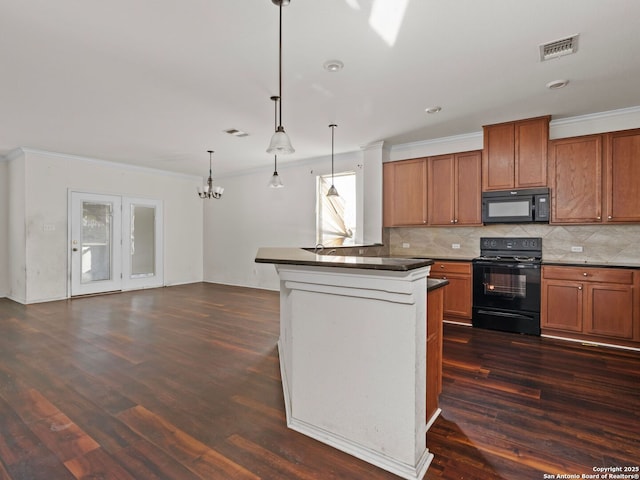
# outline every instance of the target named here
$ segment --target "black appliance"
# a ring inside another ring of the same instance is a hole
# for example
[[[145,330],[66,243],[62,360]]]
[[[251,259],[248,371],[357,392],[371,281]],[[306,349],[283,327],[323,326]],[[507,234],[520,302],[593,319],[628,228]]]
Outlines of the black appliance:
[[[481,237],[481,256],[473,260],[473,302],[472,325],[475,327],[535,335],[540,335],[540,319],[542,238],[499,238]]]
[[[541,222],[548,223],[550,219],[550,200],[548,188],[500,191],[482,192],[482,220],[484,224],[499,223],[522,223]]]

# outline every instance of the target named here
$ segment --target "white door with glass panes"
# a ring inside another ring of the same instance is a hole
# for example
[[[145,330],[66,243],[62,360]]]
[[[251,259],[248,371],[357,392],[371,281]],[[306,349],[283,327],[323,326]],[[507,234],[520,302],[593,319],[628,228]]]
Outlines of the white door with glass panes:
[[[70,197],[70,240],[71,296],[101,293],[130,289],[163,286],[162,248],[162,202],[157,200],[140,199],[111,195],[71,192]]]
[[[158,287],[163,286],[162,235],[162,201],[149,199],[123,197],[122,202],[123,233],[122,252],[122,277],[124,290]]]
[[[122,261],[121,256],[121,197],[117,196],[72,192],[71,197],[71,295],[81,295],[121,290],[122,281],[121,274]]]

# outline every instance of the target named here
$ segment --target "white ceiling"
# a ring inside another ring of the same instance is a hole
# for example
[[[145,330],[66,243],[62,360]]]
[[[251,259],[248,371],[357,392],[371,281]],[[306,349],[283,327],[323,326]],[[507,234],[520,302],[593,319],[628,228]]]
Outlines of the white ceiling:
[[[293,0],[283,11],[283,122],[297,153],[279,158],[281,163],[330,154],[330,123],[336,123],[335,153],[358,150],[362,145],[382,140],[392,145],[480,131],[482,125],[548,114],[555,119],[640,105],[640,0],[409,0],[395,43],[390,46],[368,22],[375,3],[392,3],[397,12],[404,0]],[[272,165],[273,157],[265,152],[273,129],[274,106],[269,97],[278,93],[278,8],[269,0],[1,0],[0,9],[0,156],[19,146],[203,175],[208,168],[208,149],[215,150],[213,176]],[[580,33],[578,53],[540,63],[538,45]],[[324,71],[323,62],[337,58],[346,65],[340,73]],[[565,89],[550,91],[544,86],[557,78],[571,81]],[[232,127],[250,134],[241,139],[222,132]],[[442,106],[440,114],[426,115],[425,107]]]

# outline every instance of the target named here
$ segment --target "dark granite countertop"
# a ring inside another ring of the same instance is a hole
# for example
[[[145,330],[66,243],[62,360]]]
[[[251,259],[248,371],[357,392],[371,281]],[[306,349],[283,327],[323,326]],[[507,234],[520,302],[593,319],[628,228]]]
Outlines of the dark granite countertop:
[[[631,269],[640,268],[640,263],[624,263],[608,262],[600,260],[571,261],[567,260],[543,260],[541,264],[551,266],[583,267],[612,268],[627,268]]]
[[[445,279],[444,279],[427,278],[427,290],[428,292],[445,286],[449,284],[449,280]]]
[[[432,259],[420,258],[378,257],[354,256],[326,255],[319,255],[301,248],[289,248],[265,247],[258,250],[255,260],[256,263],[262,263],[334,267],[377,270],[402,271],[407,271],[431,265],[434,263]]]

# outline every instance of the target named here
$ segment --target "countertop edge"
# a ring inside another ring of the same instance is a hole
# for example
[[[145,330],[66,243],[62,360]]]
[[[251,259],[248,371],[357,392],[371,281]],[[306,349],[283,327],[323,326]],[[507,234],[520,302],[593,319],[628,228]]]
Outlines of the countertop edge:
[[[258,250],[255,259],[255,263],[266,263],[280,265],[316,266],[320,267],[341,268],[373,270],[400,271],[408,271],[432,265],[435,261],[425,258],[398,258],[355,256],[323,255],[318,255],[301,248],[291,248],[263,247]]]

